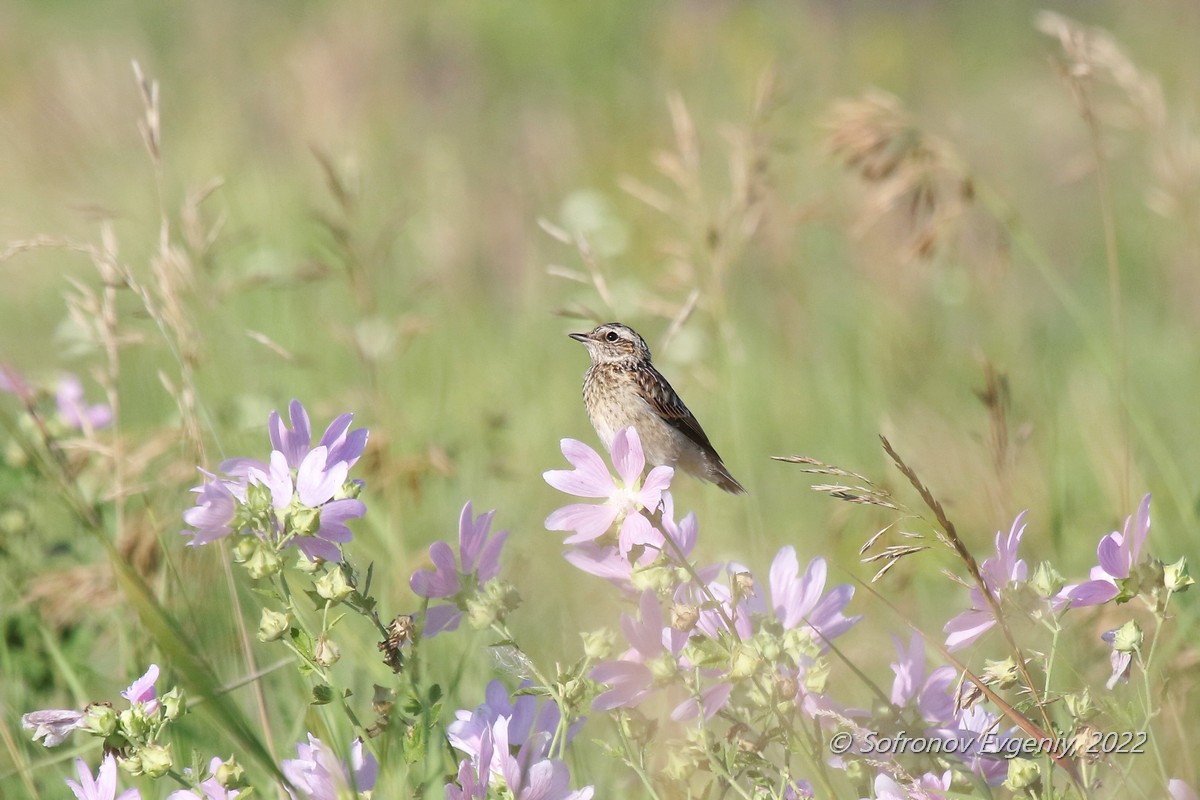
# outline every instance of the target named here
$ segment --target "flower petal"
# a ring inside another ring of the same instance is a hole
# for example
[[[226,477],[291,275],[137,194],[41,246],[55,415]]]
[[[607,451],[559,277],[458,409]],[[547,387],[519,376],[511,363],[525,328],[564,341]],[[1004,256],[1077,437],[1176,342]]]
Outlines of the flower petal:
[[[575,535],[567,539],[568,544],[595,539],[607,532],[615,519],[619,509],[606,505],[572,504],[558,509],[547,517],[544,524],[547,530],[558,531],[574,531]]]
[[[613,440],[611,450],[612,462],[625,487],[631,487],[639,480],[645,465],[645,459],[637,430],[633,427],[627,427],[617,432]]]

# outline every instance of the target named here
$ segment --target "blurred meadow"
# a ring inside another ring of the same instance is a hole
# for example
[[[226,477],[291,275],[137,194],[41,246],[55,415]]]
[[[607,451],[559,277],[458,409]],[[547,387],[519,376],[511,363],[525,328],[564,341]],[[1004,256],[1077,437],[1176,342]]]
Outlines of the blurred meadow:
[[[259,598],[241,582],[237,611],[216,548],[188,549],[179,533],[200,466],[267,451],[266,414],[300,398],[318,430],[345,410],[372,433],[360,466],[368,509],[346,550],[366,568],[385,618],[419,607],[408,582],[433,540],[453,538],[462,503],[497,511],[494,526],[512,531],[503,562],[524,603],[510,623],[529,656],[547,667],[579,657],[579,632],[617,623],[618,596],[559,557],[561,536],[542,522],[563,500],[540,476],[563,466],[562,437],[598,445],[578,394],[587,354],[565,334],[615,319],[638,329],[749,495],[733,497],[683,476],[673,484],[676,508],[696,510],[705,560],[735,560],[762,572],[781,545],[830,560],[830,582],[869,581],[882,563],[860,563],[859,548],[893,517],[810,489],[823,481],[771,456],[805,455],[864,475],[916,507],[921,501],[879,446],[882,433],[925,481],[980,561],[1019,511],[1030,509],[1022,556],[1079,577],[1096,563],[1096,542],[1154,493],[1149,550],[1165,560],[1200,556],[1200,426],[1200,47],[1200,5],[1190,1],[1057,3],[1052,10],[1108,32],[1119,49],[1071,52],[1037,3],[837,2],[338,2],[76,3],[11,0],[0,7],[0,361],[41,386],[76,372],[91,403],[117,399],[117,424],[67,454],[96,460],[76,473],[117,547],[249,717],[259,720],[236,620],[257,626]],[[9,443],[0,473],[0,798],[58,797],[75,755],[96,762],[94,747],[42,749],[20,728],[21,713],[113,697],[151,663],[172,664],[97,540]],[[890,633],[911,620],[936,640],[948,608],[967,608],[967,592],[939,574],[958,563],[932,540],[874,584],[900,616],[860,589],[849,610],[866,618],[840,646],[857,666],[889,678]],[[1197,612],[1193,592],[1175,602],[1170,636],[1158,643],[1166,773],[1196,782]],[[494,670],[485,633],[430,639],[426,655],[447,694],[441,713],[475,706]],[[322,716],[280,652],[251,643],[268,693],[277,759]],[[1081,676],[1107,677],[1109,648],[1098,638],[1133,612],[1090,608],[1069,650]],[[363,703],[389,678],[368,627],[344,635],[348,684]],[[584,728],[572,762],[603,797],[629,790],[619,764],[588,744],[600,733]],[[228,755],[229,743],[193,716],[181,722],[181,751]],[[20,433],[20,402],[0,394],[1,437]],[[1137,782],[1127,796],[1159,796]]]

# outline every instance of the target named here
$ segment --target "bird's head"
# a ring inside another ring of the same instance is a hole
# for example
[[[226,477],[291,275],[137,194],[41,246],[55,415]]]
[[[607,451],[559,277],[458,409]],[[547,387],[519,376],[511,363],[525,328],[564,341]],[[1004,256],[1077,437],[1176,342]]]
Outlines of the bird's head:
[[[587,348],[593,364],[612,364],[633,366],[650,363],[650,351],[645,341],[637,332],[620,323],[605,323],[586,333],[570,333],[570,337],[584,344]]]

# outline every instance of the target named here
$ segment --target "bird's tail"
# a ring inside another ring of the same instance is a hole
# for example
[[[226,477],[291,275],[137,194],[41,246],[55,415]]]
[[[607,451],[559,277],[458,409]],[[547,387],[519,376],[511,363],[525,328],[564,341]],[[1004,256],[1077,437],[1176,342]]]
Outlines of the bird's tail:
[[[746,489],[733,477],[721,460],[717,459],[711,465],[710,480],[725,491],[734,494],[741,494],[746,493]]]

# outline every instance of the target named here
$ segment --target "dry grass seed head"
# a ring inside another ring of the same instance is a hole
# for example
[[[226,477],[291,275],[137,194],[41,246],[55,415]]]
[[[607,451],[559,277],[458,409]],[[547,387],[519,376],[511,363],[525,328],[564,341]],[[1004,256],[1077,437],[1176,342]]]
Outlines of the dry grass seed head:
[[[961,159],[947,143],[922,131],[904,110],[894,96],[873,89],[859,98],[841,100],[834,105],[827,122],[829,151],[847,168],[857,173],[868,186],[868,195],[857,226],[859,233],[881,224],[894,225],[903,239],[907,257],[929,257],[947,240],[960,233],[962,218],[974,204],[974,187]]]

